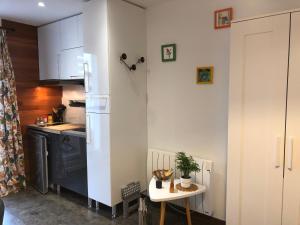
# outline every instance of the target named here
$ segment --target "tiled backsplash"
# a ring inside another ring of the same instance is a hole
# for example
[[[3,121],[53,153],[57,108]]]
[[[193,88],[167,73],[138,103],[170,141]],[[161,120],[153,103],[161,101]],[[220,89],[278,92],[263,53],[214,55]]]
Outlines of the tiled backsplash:
[[[65,122],[80,124],[85,124],[85,108],[81,107],[70,107],[69,104],[69,100],[84,100],[85,96],[84,87],[80,85],[72,85],[70,86],[64,86],[63,89],[63,94],[62,103],[67,107],[65,115]]]

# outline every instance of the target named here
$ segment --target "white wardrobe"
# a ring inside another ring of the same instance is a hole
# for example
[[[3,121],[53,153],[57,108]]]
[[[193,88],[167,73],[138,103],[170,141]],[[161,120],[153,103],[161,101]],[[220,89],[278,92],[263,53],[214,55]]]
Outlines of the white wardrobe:
[[[300,219],[300,12],[291,11],[255,18],[233,22],[231,33],[231,55],[230,76],[228,136],[228,167],[226,225],[300,225]]]

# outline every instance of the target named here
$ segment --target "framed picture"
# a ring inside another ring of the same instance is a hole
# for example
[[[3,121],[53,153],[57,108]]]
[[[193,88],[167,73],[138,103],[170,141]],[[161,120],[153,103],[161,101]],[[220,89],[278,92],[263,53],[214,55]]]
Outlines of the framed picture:
[[[215,29],[218,29],[227,28],[231,26],[231,22],[233,18],[233,9],[231,8],[225,8],[227,9],[223,9],[215,11]]]
[[[162,62],[176,61],[176,44],[166,44],[168,45],[163,45],[161,46],[161,50]]]
[[[213,83],[214,67],[212,66],[208,67],[198,67],[197,70],[197,84],[211,84]]]

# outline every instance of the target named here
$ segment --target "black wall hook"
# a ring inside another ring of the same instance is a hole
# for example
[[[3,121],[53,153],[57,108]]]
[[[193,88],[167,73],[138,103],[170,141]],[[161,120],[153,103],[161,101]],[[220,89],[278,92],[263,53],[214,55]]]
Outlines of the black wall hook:
[[[136,64],[132,64],[130,67],[125,61],[127,59],[127,55],[126,53],[122,53],[122,55],[120,57],[120,62],[121,62],[131,71],[135,71],[137,67],[135,66],[138,64],[140,64],[145,62],[145,58],[144,57],[140,57],[137,62]]]
[[[124,52],[120,57],[121,62],[122,61],[127,59],[127,56]]]

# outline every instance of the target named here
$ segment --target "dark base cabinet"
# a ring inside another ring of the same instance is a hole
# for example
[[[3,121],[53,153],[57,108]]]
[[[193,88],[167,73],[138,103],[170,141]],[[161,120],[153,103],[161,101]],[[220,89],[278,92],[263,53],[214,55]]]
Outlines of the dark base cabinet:
[[[48,175],[49,185],[55,184],[57,180],[56,177],[55,172],[56,174],[56,161],[55,156],[58,154],[59,150],[59,135],[55,134],[49,134],[48,139]]]
[[[47,139],[50,137],[47,135],[49,134],[34,130],[29,130],[27,134],[28,136],[29,153],[30,167],[30,182],[33,187],[40,192],[44,194],[48,192],[48,170],[47,159],[48,143]]]
[[[87,168],[86,147],[86,143],[85,138],[75,136],[67,135],[56,135],[55,140],[56,144],[51,147],[49,154],[50,167],[51,175],[51,183],[59,185],[65,188],[86,196],[87,196]]]
[[[86,142],[85,138],[76,136],[42,132],[38,132],[39,135],[43,134],[42,137],[46,137],[47,143],[47,150],[48,154],[46,163],[44,160],[36,159],[36,155],[39,156],[39,152],[44,152],[39,147],[45,145],[45,139],[40,140],[30,135],[28,136],[30,145],[30,149],[32,157],[30,162],[32,170],[30,175],[34,174],[33,178],[37,177],[36,174],[43,174],[40,176],[49,176],[48,177],[48,184],[60,185],[60,186],[85,196],[88,196],[87,191],[87,169],[86,146]],[[44,170],[42,173],[36,172],[36,168],[40,168],[45,165],[47,165],[47,175],[45,175]],[[34,129],[30,129],[29,133],[35,134]],[[33,184],[37,183],[34,178],[31,182]],[[41,192],[45,194],[45,191]]]

